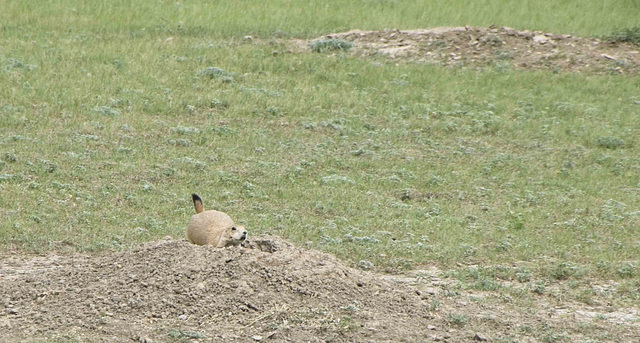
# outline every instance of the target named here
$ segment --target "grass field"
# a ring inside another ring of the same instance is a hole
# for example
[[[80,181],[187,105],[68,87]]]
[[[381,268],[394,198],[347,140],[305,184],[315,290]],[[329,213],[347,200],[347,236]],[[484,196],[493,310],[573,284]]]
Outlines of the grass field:
[[[359,59],[346,54],[293,53],[287,38],[304,38],[353,28],[372,29],[492,24],[590,36],[605,35],[618,28],[637,25],[638,1],[490,1],[425,3],[418,1],[248,1],[215,3],[135,0],[131,2],[39,1],[4,1],[0,24],[0,250],[30,252],[119,249],[165,236],[182,237],[193,210],[189,193],[199,192],[208,207],[228,212],[254,233],[271,233],[336,255],[355,265],[368,260],[379,270],[401,270],[434,263],[466,280],[505,273],[497,267],[528,261],[500,277],[585,282],[615,280],[623,285],[615,297],[637,303],[640,284],[640,78],[634,77],[486,69],[479,71],[410,64],[396,64],[385,59]],[[484,265],[472,273],[466,265]]]
[[[399,28],[403,29],[461,25],[482,26],[496,25],[558,33],[568,33],[586,36],[607,34],[615,29],[638,25],[637,14],[640,10],[640,5],[636,0],[568,1],[505,0],[449,1],[370,0],[344,1],[335,0],[315,1],[296,0],[274,1],[245,0],[239,1],[222,1],[116,0],[107,2],[72,0],[42,0],[4,1],[0,2],[4,10],[0,17],[5,35],[43,34],[47,33],[59,37],[65,33],[90,33],[94,34],[137,33],[143,29],[148,34],[178,34],[182,36],[212,37],[224,37],[244,35],[313,37],[325,33],[353,28],[372,29]]]

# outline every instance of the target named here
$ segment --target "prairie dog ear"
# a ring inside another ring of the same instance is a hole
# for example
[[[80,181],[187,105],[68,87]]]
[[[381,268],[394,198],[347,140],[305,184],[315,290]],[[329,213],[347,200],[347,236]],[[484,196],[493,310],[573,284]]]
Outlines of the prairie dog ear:
[[[197,214],[203,212],[204,210],[202,199],[196,194],[194,192],[192,195],[192,198],[194,205],[196,213]]]

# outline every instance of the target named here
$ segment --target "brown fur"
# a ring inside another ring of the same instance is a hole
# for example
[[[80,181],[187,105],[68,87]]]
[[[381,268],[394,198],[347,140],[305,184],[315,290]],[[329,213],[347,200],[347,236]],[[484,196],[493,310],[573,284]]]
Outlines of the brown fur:
[[[204,207],[201,198],[197,197],[195,197],[196,196],[194,193],[194,200],[193,198],[196,214],[200,213],[204,211]]]
[[[242,226],[236,226],[231,218],[225,213],[213,210],[205,211],[201,198],[196,194],[192,194],[196,214],[192,217],[187,229],[187,238],[189,242],[199,245],[210,245],[221,248],[228,246],[236,246],[241,244],[246,238],[246,229]]]

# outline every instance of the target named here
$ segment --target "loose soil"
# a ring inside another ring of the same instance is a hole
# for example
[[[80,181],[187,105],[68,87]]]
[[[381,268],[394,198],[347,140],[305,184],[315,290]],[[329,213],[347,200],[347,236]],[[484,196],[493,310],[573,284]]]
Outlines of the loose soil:
[[[183,240],[165,240],[144,244],[130,251],[90,256],[79,255],[30,257],[17,255],[0,258],[0,341],[113,342],[405,342],[431,341],[463,342],[514,338],[521,342],[534,342],[551,334],[550,339],[569,337],[573,340],[633,341],[640,338],[640,328],[636,312],[607,317],[598,314],[601,309],[578,307],[566,303],[559,309],[543,301],[526,308],[517,308],[501,295],[477,292],[472,294],[453,290],[452,281],[442,278],[437,268],[415,271],[406,275],[382,275],[349,267],[331,255],[295,246],[277,237],[255,237],[243,247],[219,249],[192,245]]]
[[[321,38],[343,39],[354,43],[353,53],[360,56],[383,56],[402,62],[412,62],[462,67],[479,68],[488,66],[500,69],[508,68],[547,69],[555,72],[572,71],[615,74],[637,74],[640,70],[640,46],[629,43],[611,42],[593,38],[585,38],[564,34],[556,34],[525,30],[521,31],[506,27],[470,27],[442,27],[424,30],[352,31],[327,35]]]

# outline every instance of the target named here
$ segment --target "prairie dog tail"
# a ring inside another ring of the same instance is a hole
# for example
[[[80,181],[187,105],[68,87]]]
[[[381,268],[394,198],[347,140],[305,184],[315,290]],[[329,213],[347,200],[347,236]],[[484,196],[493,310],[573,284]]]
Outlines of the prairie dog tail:
[[[191,195],[194,203],[196,214],[203,212],[204,210],[202,199],[196,194],[195,193]]]

